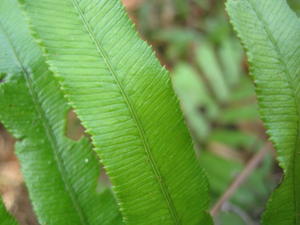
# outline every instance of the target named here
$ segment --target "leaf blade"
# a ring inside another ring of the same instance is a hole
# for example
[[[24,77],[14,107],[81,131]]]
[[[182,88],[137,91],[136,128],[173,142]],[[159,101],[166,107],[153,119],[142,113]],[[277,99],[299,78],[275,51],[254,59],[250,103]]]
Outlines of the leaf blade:
[[[93,140],[96,150],[104,164],[115,188],[116,193],[123,209],[123,215],[128,224],[197,224],[201,219],[208,205],[206,180],[195,158],[190,138],[184,125],[183,120],[176,98],[173,94],[167,71],[161,67],[148,46],[137,37],[119,1],[75,1],[64,0],[52,2],[44,1],[26,1],[26,7],[38,37],[42,39],[47,52],[52,70],[59,76],[72,104],[88,131],[93,136]],[[49,27],[44,26],[47,20],[51,22]],[[186,205],[194,209],[188,211]],[[77,71],[71,70],[75,66]],[[49,33],[54,34],[50,38]],[[175,169],[173,165],[179,165]],[[72,41],[68,42],[69,36]]]
[[[96,193],[97,180],[99,173],[99,167],[97,159],[91,150],[91,146],[88,140],[84,138],[78,142],[74,142],[66,138],[64,134],[66,115],[69,108],[57,83],[47,66],[39,48],[29,33],[29,29],[18,5],[17,1],[3,0],[0,4],[0,43],[2,51],[0,59],[0,69],[7,74],[4,80],[0,85],[0,119],[15,137],[19,139],[16,145],[17,155],[21,163],[23,173],[34,208],[41,224],[60,224],[64,225],[75,224],[122,224],[112,196],[106,192],[100,195]],[[112,215],[109,219],[106,215]]]
[[[262,2],[254,0],[248,0],[236,1],[230,0],[227,4],[227,8],[234,26],[238,33],[246,49],[252,72],[256,85],[256,91],[258,96],[261,116],[264,121],[271,139],[275,145],[278,153],[278,159],[285,172],[285,177],[281,185],[272,195],[263,218],[263,224],[278,224],[283,225],[298,224],[300,220],[299,214],[300,193],[299,195],[300,179],[298,174],[300,157],[299,156],[299,120],[300,116],[299,111],[299,100],[300,96],[298,91],[299,81],[299,70],[298,66],[300,61],[299,38],[300,24],[296,16],[290,9],[285,1],[271,1],[269,0]]]

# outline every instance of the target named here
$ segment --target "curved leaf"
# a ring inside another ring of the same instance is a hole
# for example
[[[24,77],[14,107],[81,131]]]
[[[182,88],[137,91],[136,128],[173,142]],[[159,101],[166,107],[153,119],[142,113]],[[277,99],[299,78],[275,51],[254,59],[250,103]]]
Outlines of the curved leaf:
[[[87,130],[92,136],[93,142],[100,157],[112,181],[125,221],[129,224],[148,225],[211,224],[204,213],[208,205],[208,192],[207,181],[195,157],[190,136],[184,124],[182,114],[179,109],[177,100],[172,90],[168,72],[161,66],[146,43],[138,37],[119,0],[25,0],[25,4],[35,31],[45,47],[51,68],[61,79],[63,86],[71,103]]]
[[[269,201],[268,208],[264,216],[263,221],[264,225],[295,225],[300,223],[300,137],[300,99],[299,86],[300,82],[299,78],[300,52],[300,22],[297,17],[288,6],[286,1],[278,0],[229,0],[227,4],[228,10],[234,26],[238,33],[247,51],[248,59],[251,66],[251,72],[254,77],[260,108],[261,116],[265,123],[272,141],[273,141],[278,152],[278,159],[285,172],[285,177],[283,182],[280,187],[276,190]]]
[[[91,150],[91,146],[86,138],[76,142],[67,139],[64,134],[66,115],[69,108],[66,103],[57,83],[53,76],[49,71],[40,50],[31,37],[27,26],[15,0],[0,0],[0,45],[1,49],[0,60],[0,72],[5,72],[4,82],[0,84],[0,119],[18,140],[16,147],[17,155],[21,163],[23,173],[34,208],[41,224],[54,225],[95,225],[104,224],[111,225],[122,224],[112,195],[108,192],[102,194],[96,193],[97,180],[99,175],[99,167],[97,159]]]
[[[0,225],[18,225],[17,221],[12,217],[6,209],[4,204],[1,198],[0,199]]]

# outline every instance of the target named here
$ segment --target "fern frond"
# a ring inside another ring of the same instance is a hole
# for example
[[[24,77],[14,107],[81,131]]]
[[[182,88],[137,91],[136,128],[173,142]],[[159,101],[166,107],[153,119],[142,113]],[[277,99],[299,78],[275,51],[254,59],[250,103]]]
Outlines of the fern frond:
[[[251,82],[241,70],[241,63],[243,58],[241,46],[232,37],[228,37],[219,42],[219,46],[214,46],[206,40],[200,42],[196,50],[196,60],[197,64],[193,66],[185,63],[181,63],[177,65],[173,72],[173,82],[174,88],[180,101],[188,123],[191,129],[196,143],[208,143],[208,139],[216,130],[216,124],[222,127],[244,121],[255,120],[257,117],[257,109],[255,101],[249,101],[255,94]],[[231,136],[232,139],[237,138],[236,136]]]
[[[268,133],[276,148],[278,153],[278,159],[285,173],[284,181],[277,190],[272,195],[263,219],[264,225],[295,225],[300,223],[300,137],[300,95],[299,91],[300,79],[299,73],[300,57],[300,25],[299,20],[289,7],[286,1],[276,0],[229,0],[227,6],[232,22],[246,49],[251,68],[251,72],[255,81],[261,116],[268,130]]]
[[[32,38],[16,0],[0,0],[0,72],[6,74],[4,81],[0,83],[0,120],[5,126],[18,140],[16,147],[17,155],[21,163],[22,170],[34,208],[42,225],[97,225],[101,224],[114,225],[122,223],[114,199],[110,192],[96,193],[97,182],[99,174],[99,167],[97,159],[93,153],[89,142],[86,137],[77,142],[68,139],[65,135],[66,114],[69,109],[57,82],[49,71],[40,49]]]
[[[175,91],[177,95],[180,100],[183,109],[188,122],[193,132],[191,132],[194,136],[195,140],[206,140],[211,132],[211,127],[210,120],[214,120],[219,113],[219,107],[210,94],[209,91],[202,80],[193,67],[186,63],[178,64],[173,72],[172,78]]]
[[[197,51],[196,54],[197,61],[203,71],[203,73],[206,78],[210,84],[212,88],[214,94],[219,102],[223,102],[227,100],[229,97],[229,87],[226,83],[224,74],[223,74],[212,45],[208,42],[200,46]]]
[[[100,157],[112,181],[125,221],[129,224],[148,225],[211,224],[204,212],[208,206],[208,190],[206,178],[195,157],[190,136],[184,124],[182,114],[179,109],[177,100],[172,90],[168,72],[159,64],[149,46],[138,37],[119,0],[25,0],[25,6],[37,36],[41,39],[48,57],[51,69],[60,77],[63,87],[71,103],[87,130],[91,134],[96,151]]]

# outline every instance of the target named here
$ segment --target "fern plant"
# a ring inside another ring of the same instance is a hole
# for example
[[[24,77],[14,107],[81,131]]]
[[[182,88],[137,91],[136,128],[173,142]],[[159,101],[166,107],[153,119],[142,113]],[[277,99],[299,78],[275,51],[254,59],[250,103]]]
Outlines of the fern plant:
[[[2,0],[0,4],[0,38],[1,42],[0,65],[0,72],[5,74],[0,86],[0,119],[8,130],[18,139],[17,152],[33,206],[41,225],[122,224],[114,199],[109,190],[102,193],[96,193],[99,164],[86,137],[76,142],[68,139],[65,135],[66,114],[70,108],[65,99],[65,95],[91,136],[94,147],[110,178],[125,224],[139,225],[146,224],[181,225],[211,224],[211,220],[206,212],[209,202],[207,181],[193,150],[191,139],[186,128],[166,70],[162,68],[145,42],[138,37],[127,17],[119,0],[109,0],[101,1],[91,0],[23,1],[23,6],[31,22],[34,33],[40,46],[34,41],[25,19],[15,0]],[[63,91],[54,76],[59,78]],[[44,52],[43,56],[40,45]]]
[[[33,206],[41,225],[208,225],[212,225],[212,220],[207,212],[209,204],[208,182],[193,149],[193,145],[187,129],[169,78],[169,72],[161,66],[148,45],[138,37],[119,0],[19,0],[0,0],[0,120],[17,140],[16,151]],[[296,225],[300,224],[299,133],[299,95],[298,80],[300,56],[299,44],[300,21],[285,0],[228,0],[227,8],[233,23],[246,50],[255,82],[262,118],[278,151],[278,158],[285,174],[282,184],[272,195],[263,218],[263,225]],[[212,46],[207,45],[196,55],[206,77],[212,84],[214,97],[205,95],[202,99],[216,112],[217,102],[225,103],[230,97],[229,90],[238,78],[238,73],[223,51],[220,56],[225,65],[225,72],[232,75],[226,84],[217,65]],[[92,139],[84,137],[77,141],[69,139],[66,134],[67,115],[72,106]],[[112,190],[98,191],[99,164],[103,164],[112,184]],[[0,204],[0,225],[14,225],[18,223],[6,210],[1,199]],[[194,74],[190,68],[182,66],[181,70]],[[232,222],[239,220],[231,217]],[[238,62],[240,56],[234,56]],[[198,91],[205,91],[203,86]]]
[[[0,31],[1,59],[0,64],[1,72],[5,73],[4,82],[0,84],[0,119],[18,140],[16,151],[22,166],[22,170],[34,208],[41,224],[120,224],[121,220],[112,195],[108,191],[101,194],[96,194],[96,187],[99,168],[96,158],[92,151],[89,141],[85,138],[77,142],[67,139],[64,134],[66,115],[69,108],[58,85],[52,74],[48,69],[40,49],[33,40],[16,1],[4,0],[0,2]]]
[[[300,50],[299,46],[300,28],[300,22],[297,16],[289,7],[287,1],[275,0],[229,0],[227,4],[227,8],[233,24],[238,33],[246,50],[251,67],[251,72],[254,78],[258,98],[260,107],[261,116],[268,130],[268,132],[277,150],[279,162],[285,173],[282,183],[279,187],[272,195],[267,206],[267,209],[263,217],[263,224],[268,225],[296,225],[300,223],[300,180],[299,173],[300,169],[299,138],[299,76]]]

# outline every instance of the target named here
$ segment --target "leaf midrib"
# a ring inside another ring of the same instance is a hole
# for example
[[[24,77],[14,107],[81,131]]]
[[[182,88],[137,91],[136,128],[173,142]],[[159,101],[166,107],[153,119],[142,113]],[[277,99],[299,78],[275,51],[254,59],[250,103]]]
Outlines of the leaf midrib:
[[[51,126],[41,104],[40,104],[38,96],[34,88],[34,82],[31,78],[32,72],[27,71],[17,53],[17,51],[10,39],[10,37],[3,26],[3,25],[0,21],[0,27],[7,41],[11,47],[14,55],[15,61],[18,67],[23,71],[26,82],[26,85],[29,91],[31,96],[34,103],[34,108],[38,115],[40,115],[42,122],[42,124],[46,132],[47,138],[50,144],[53,151],[58,169],[60,172],[66,191],[69,195],[72,202],[75,210],[78,214],[80,219],[80,223],[83,225],[89,225],[89,224],[77,198],[74,190],[72,186],[67,181],[66,169],[65,169],[62,157],[60,155],[55,149],[59,149],[59,145],[56,140],[55,135],[51,128]]]
[[[261,23],[267,35],[267,36],[274,47],[276,52],[278,53],[280,62],[281,62],[284,68],[284,72],[287,74],[287,78],[288,84],[290,87],[292,91],[292,96],[294,100],[295,105],[297,114],[298,115],[297,120],[298,120],[297,125],[297,132],[295,144],[295,148],[292,154],[293,160],[291,165],[292,167],[292,171],[293,195],[296,200],[296,201],[293,201],[294,205],[294,209],[296,210],[295,217],[295,224],[298,224],[298,219],[297,212],[298,207],[299,203],[297,202],[298,197],[297,196],[298,193],[296,189],[296,184],[295,184],[297,181],[296,177],[297,173],[296,168],[295,166],[298,160],[300,161],[300,156],[298,153],[297,148],[300,144],[300,119],[299,121],[300,116],[299,105],[296,99],[297,92],[297,88],[294,85],[294,83],[286,61],[284,55],[281,51],[271,31],[268,27],[266,22],[260,12],[256,9],[254,4],[250,1],[252,0],[247,0],[249,4],[252,8],[259,21],[261,21]],[[285,170],[288,170],[288,166],[287,164],[287,169]]]
[[[154,157],[151,151],[150,145],[146,137],[145,131],[141,122],[128,95],[126,93],[121,83],[118,78],[117,72],[115,71],[106,51],[101,45],[95,36],[90,25],[87,21],[82,10],[79,5],[78,0],[71,0],[74,6],[77,11],[85,29],[90,37],[92,41],[95,45],[98,53],[100,57],[102,57],[118,87],[124,100],[135,123],[136,123],[137,129],[142,140],[146,155],[149,160],[152,171],[160,187],[160,190],[166,201],[171,217],[176,225],[180,225],[181,224],[176,208],[174,204],[170,193],[166,184],[163,179],[160,171],[154,159]]]

